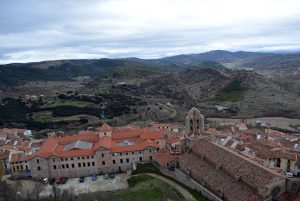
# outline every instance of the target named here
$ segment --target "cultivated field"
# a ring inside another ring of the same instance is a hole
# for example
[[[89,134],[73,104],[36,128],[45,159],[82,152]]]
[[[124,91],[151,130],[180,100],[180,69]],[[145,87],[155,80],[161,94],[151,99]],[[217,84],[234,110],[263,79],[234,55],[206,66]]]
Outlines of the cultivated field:
[[[270,125],[270,127],[278,128],[286,130],[295,131],[296,131],[295,127],[300,126],[300,119],[295,119],[279,117],[259,117],[261,118],[257,118],[245,119],[247,123],[254,125],[257,120],[258,122],[258,120]],[[243,119],[238,119],[220,118],[209,118],[206,120],[213,121],[214,121],[221,124],[222,123],[238,123],[243,121]]]

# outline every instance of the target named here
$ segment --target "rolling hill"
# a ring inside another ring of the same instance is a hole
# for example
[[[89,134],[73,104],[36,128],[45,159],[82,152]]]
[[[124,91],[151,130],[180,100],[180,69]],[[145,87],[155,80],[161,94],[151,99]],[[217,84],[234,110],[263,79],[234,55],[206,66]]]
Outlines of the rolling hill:
[[[186,111],[194,106],[199,107],[207,117],[217,117],[248,118],[266,116],[278,116],[296,118],[300,118],[300,84],[298,79],[300,54],[285,54],[215,51],[205,53],[188,55],[181,55],[159,59],[146,60],[135,58],[48,61],[33,63],[0,65],[0,97],[19,97],[23,99],[27,95],[43,95],[44,102],[37,105],[31,103],[24,106],[20,114],[35,117],[34,121],[47,118],[64,119],[82,119],[82,115],[91,115],[100,120],[106,114],[111,120],[121,124],[139,120],[170,121],[182,121]],[[218,110],[219,105],[225,109]]]

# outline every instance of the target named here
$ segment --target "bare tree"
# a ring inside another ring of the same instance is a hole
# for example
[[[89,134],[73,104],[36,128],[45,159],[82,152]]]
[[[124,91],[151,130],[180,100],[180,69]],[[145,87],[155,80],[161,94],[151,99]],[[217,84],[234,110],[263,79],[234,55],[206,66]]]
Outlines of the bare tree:
[[[69,201],[73,201],[74,197],[74,192],[73,194],[74,190],[74,187],[70,187],[68,192],[68,196],[69,200],[68,198]]]
[[[40,199],[39,195],[41,192],[43,187],[42,183],[35,183],[33,191],[33,193],[35,200],[39,201],[39,197]]]
[[[24,197],[25,201],[33,201],[34,200],[32,191],[27,191],[26,195]]]
[[[60,199],[61,190],[58,188],[57,188],[56,184],[53,184],[53,189],[54,199],[55,201]]]
[[[5,175],[5,171],[4,167],[3,162],[4,161],[0,160],[0,180],[3,178],[1,177]]]
[[[14,192],[12,188],[8,185],[6,181],[0,181],[0,201],[14,201],[18,200],[16,198],[16,192]]]

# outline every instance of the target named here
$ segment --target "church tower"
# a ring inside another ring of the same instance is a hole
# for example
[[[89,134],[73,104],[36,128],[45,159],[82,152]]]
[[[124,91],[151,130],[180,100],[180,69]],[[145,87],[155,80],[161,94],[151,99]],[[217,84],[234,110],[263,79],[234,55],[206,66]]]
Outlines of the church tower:
[[[201,114],[199,110],[194,107],[188,112],[188,113],[186,117],[186,135],[189,136],[196,136],[202,134],[200,133],[204,133],[204,118],[202,114]]]
[[[194,143],[196,143],[204,133],[204,117],[199,110],[194,107],[188,112],[188,113],[186,117],[186,122],[185,124],[186,128],[186,132],[184,136],[184,139],[182,139],[181,144],[182,153],[186,153],[185,152],[190,150]]]

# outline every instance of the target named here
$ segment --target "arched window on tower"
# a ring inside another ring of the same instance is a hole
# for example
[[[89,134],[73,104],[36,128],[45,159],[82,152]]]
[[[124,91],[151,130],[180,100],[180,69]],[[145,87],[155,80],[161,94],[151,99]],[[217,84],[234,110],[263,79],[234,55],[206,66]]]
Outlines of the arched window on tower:
[[[194,131],[193,130],[193,121],[194,120],[190,119],[190,132]]]

